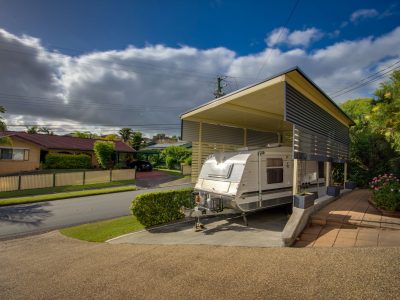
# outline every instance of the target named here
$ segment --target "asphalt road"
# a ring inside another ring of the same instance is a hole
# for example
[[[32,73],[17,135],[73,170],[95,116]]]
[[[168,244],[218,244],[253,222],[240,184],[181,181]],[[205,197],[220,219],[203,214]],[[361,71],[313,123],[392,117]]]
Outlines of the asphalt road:
[[[165,187],[161,188],[155,188],[101,195],[42,202],[0,207],[0,239],[5,239],[27,235],[35,234],[55,229],[86,223],[128,215],[130,213],[129,206],[136,195],[147,192],[171,189],[171,187]],[[191,187],[190,183],[184,185],[174,186],[174,188],[180,188]]]

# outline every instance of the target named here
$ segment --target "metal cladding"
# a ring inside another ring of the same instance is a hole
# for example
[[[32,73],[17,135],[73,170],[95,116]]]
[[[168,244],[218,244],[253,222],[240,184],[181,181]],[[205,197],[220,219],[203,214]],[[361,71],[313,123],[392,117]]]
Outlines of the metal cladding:
[[[324,161],[343,162],[348,159],[349,131],[348,127],[337,120],[327,112],[306,97],[286,82],[285,116],[285,120],[294,124],[293,129],[293,144],[294,158],[306,160],[315,160]]]
[[[248,129],[247,132],[247,136],[246,145],[249,146],[264,146],[268,144],[274,143],[278,143],[279,142],[277,133],[268,132],[264,132],[253,130]]]
[[[207,143],[214,143],[229,144],[243,146],[245,136],[244,129],[241,128],[203,123],[201,141]],[[247,129],[246,140],[246,146],[253,146],[264,147],[268,144],[279,142],[277,133],[260,131]],[[182,139],[186,141],[192,141],[194,142],[199,140],[199,122],[182,120]]]

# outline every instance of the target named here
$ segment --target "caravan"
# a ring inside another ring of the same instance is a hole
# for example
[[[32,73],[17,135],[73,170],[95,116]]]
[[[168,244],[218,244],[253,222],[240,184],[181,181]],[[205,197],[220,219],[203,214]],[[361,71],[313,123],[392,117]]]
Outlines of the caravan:
[[[235,152],[221,152],[210,155],[206,160],[203,165],[195,187],[197,210],[216,212],[223,211],[226,207],[244,213],[281,205],[292,203],[293,199],[292,185],[293,177],[293,169],[292,148],[278,145],[270,145],[266,148],[253,150],[245,149]],[[303,188],[310,192],[318,192],[319,185],[323,185],[324,181],[323,177],[324,171],[322,166],[317,161],[305,161],[298,174]]]

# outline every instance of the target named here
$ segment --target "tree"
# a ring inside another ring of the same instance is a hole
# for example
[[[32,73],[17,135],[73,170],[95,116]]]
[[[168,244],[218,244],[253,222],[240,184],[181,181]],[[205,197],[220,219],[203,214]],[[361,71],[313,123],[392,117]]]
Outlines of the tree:
[[[7,127],[3,117],[0,114],[0,131],[6,131]],[[6,112],[6,109],[2,106],[0,106],[0,113],[2,114]]]
[[[101,167],[105,169],[111,167],[113,163],[112,159],[114,154],[115,148],[115,146],[114,142],[108,141],[96,141],[93,148],[95,155],[96,159]]]
[[[49,128],[44,126],[43,127],[39,127],[37,131],[38,133],[42,133],[52,135],[55,133]]]
[[[143,140],[142,133],[140,132],[133,132],[133,134],[131,136],[130,143],[133,149],[134,148],[135,150],[139,150],[142,144]]]
[[[37,134],[38,132],[38,126],[36,125],[34,125],[30,127],[28,125],[27,128],[26,132],[29,134]]]
[[[126,143],[126,142],[130,141],[131,138],[133,133],[134,133],[132,129],[130,128],[123,128],[119,130],[119,134],[124,142]]]
[[[185,162],[186,159],[191,156],[191,150],[190,152],[187,148],[180,146],[170,146],[166,148],[161,152],[161,159],[163,159],[169,169],[172,169],[177,165],[181,163]]]
[[[111,141],[116,141],[118,139],[118,135],[116,134],[109,134],[103,138],[104,140]]]
[[[6,136],[2,136],[1,138],[0,136],[0,145],[11,145],[11,140],[10,138]],[[0,132],[2,131],[6,131],[7,129],[6,123],[5,122],[2,116],[0,115]],[[6,109],[2,106],[0,106],[0,114],[7,112],[6,111]]]
[[[365,184],[373,177],[386,172],[400,173],[400,71],[395,71],[391,76],[389,81],[381,84],[379,88],[375,91],[375,99],[357,99],[349,100],[341,105],[342,109],[353,119],[356,125],[350,128],[350,144],[349,153],[350,159],[349,172],[352,180],[356,181],[360,184]]]
[[[71,134],[73,137],[84,138],[91,139],[98,138],[98,135],[89,131],[82,132],[80,131],[75,131]]]
[[[376,99],[373,103],[371,118],[371,123],[374,131],[384,135],[388,142],[392,144],[396,151],[400,153],[400,69],[392,73],[388,82],[381,83],[379,88],[375,92]]]

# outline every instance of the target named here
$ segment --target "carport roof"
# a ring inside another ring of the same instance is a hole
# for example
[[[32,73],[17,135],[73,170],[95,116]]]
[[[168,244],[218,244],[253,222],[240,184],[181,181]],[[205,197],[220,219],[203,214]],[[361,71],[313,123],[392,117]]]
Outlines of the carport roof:
[[[243,88],[219,98],[215,99],[186,112],[181,115],[182,120],[202,121],[206,122],[240,126],[251,125],[248,127],[259,128],[281,129],[290,127],[288,122],[284,121],[285,105],[285,84],[287,83],[291,85],[308,98],[346,126],[352,126],[354,123],[329,96],[310,79],[298,66],[295,67],[268,78],[260,82]]]

